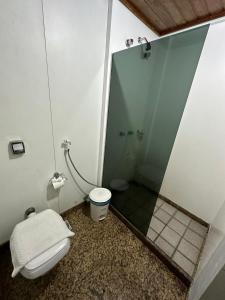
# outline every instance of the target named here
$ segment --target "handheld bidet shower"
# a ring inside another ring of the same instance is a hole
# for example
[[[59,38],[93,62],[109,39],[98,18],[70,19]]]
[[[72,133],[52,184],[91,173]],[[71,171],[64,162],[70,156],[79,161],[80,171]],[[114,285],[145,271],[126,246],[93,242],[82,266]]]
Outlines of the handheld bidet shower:
[[[86,179],[85,178],[79,171],[75,165],[70,155],[70,151],[71,141],[67,139],[65,139],[62,144],[63,149],[64,147],[65,154],[67,154],[71,164],[76,172],[82,180],[89,184],[90,185],[91,185],[95,187],[101,187],[99,186],[98,185],[91,182]]]

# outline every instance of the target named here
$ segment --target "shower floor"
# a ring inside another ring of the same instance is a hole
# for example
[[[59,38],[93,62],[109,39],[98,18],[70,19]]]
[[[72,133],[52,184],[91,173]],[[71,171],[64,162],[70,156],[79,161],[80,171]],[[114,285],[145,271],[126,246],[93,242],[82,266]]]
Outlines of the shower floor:
[[[149,225],[154,209],[157,198],[158,195],[145,187],[145,186],[133,181],[134,182],[129,182],[129,189],[123,192],[117,192],[113,191],[113,194],[111,204],[128,220],[140,231],[146,236],[149,226]]]
[[[203,225],[181,211],[158,197],[154,211],[147,234],[147,238],[159,249],[162,254],[180,269],[192,279],[196,271],[207,233],[208,227]]]

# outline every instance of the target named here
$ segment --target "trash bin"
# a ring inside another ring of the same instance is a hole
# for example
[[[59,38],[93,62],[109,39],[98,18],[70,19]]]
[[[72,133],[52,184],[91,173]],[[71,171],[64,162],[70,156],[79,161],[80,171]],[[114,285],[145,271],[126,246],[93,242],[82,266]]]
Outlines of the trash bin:
[[[92,190],[89,195],[90,200],[91,218],[95,221],[100,221],[106,218],[108,210],[109,203],[111,198],[111,193],[108,189],[104,188],[96,188]]]

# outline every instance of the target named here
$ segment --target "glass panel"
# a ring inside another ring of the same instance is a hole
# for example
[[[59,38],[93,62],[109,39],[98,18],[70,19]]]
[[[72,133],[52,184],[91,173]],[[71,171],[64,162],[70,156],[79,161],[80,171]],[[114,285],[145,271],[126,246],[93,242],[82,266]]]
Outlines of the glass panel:
[[[117,209],[145,235],[147,232],[156,201],[163,179],[189,92],[204,42],[209,26],[204,26],[200,28],[157,40],[151,43],[152,47],[150,56],[145,44],[113,54],[106,141],[103,180],[103,185],[110,188],[113,194],[112,205]]]

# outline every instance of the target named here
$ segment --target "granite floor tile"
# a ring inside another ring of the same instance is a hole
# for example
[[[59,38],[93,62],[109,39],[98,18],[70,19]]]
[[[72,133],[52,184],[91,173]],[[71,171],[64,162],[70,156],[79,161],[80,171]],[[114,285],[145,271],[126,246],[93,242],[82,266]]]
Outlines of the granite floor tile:
[[[147,233],[147,237],[151,240],[154,241],[158,235],[159,234],[152,229],[150,227]]]
[[[178,247],[177,246],[181,238],[181,236],[173,230],[171,229],[167,226],[163,229],[163,230],[161,234],[162,237],[170,244],[174,247]]]
[[[162,222],[165,224],[167,224],[171,217],[171,215],[170,215],[162,209],[160,207],[155,214],[154,213],[155,217],[156,217]]]
[[[207,227],[206,227],[199,223],[194,220],[192,220],[189,225],[189,228],[193,231],[197,233],[203,237],[205,237],[205,236],[207,232]]]
[[[196,264],[200,253],[200,250],[198,249],[190,243],[184,239],[182,239],[178,247],[179,252],[180,252],[193,262],[195,264]]]
[[[175,215],[174,216],[176,219],[185,225],[188,225],[190,223],[191,219],[190,217],[180,211],[177,211]]]
[[[154,212],[154,213],[160,208],[156,206],[155,205]]]
[[[195,265],[191,262],[178,251],[176,251],[173,257],[173,259],[185,272],[191,276],[192,276],[195,268]]]
[[[185,234],[184,237],[184,238],[199,249],[201,248],[203,242],[203,238],[194,232],[192,230],[188,229]]]
[[[165,202],[165,203],[160,207],[168,213],[168,214],[173,215],[176,211],[177,209],[173,206]]]
[[[152,224],[158,232],[158,235],[153,234],[153,240],[157,247],[159,247],[166,255],[170,257],[171,261],[174,259],[181,269],[191,276],[194,274],[194,271],[197,267],[198,262],[202,248],[203,242],[209,228],[194,220],[190,217],[174,206],[165,201],[159,200],[157,204],[157,209],[154,210],[154,218]]]
[[[165,226],[166,225],[159,220],[153,216],[151,220],[150,225],[151,228],[158,233],[160,233],[163,229]]]
[[[175,248],[171,246],[168,242],[159,236],[155,242],[158,247],[170,257],[171,257],[175,249]]]
[[[69,212],[65,215],[75,232],[75,236],[71,240],[71,247],[67,255],[61,260],[59,264],[44,276],[34,280],[28,280],[19,275],[12,279],[11,277],[12,267],[9,249],[7,245],[0,247],[0,266],[1,274],[5,274],[0,279],[0,296],[1,300],[68,300],[94,300],[100,299],[104,300],[127,299],[131,300],[144,299],[173,299],[186,300],[187,289],[181,281],[160,261],[158,257],[137,238],[111,211],[104,221],[96,223],[91,220],[88,207]]]
[[[163,204],[165,203],[162,199],[158,198],[157,197],[156,206],[159,207]]]
[[[172,218],[168,224],[169,227],[175,231],[180,235],[182,236],[184,233],[187,227],[183,224],[174,218],[173,219]]]

